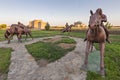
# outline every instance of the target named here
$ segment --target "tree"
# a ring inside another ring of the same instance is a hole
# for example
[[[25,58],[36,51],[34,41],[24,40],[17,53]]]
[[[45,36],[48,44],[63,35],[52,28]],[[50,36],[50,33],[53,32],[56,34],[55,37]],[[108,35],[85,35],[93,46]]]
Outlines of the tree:
[[[105,25],[105,27],[108,29],[110,29],[114,26],[110,23],[108,21]]]
[[[80,21],[78,21],[74,23],[75,27],[82,27],[82,22]]]
[[[8,26],[5,24],[1,24],[0,27],[0,29],[6,28]]]
[[[45,27],[46,30],[49,30],[50,28],[50,26],[48,22],[47,23]]]

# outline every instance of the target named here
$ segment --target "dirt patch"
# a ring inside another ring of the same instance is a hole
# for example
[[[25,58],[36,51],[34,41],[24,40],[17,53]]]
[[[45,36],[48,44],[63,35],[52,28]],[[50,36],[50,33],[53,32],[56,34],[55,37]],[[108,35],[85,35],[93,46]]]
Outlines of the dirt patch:
[[[61,40],[63,38],[59,37],[56,37],[58,38],[52,38],[44,39],[43,42],[49,42],[54,43]]]
[[[57,45],[65,49],[68,49],[74,47],[75,47],[76,44],[71,44],[65,43],[61,43]],[[58,37],[56,38],[52,38],[44,39],[43,42],[47,42],[54,43],[58,41],[62,40],[62,37]]]
[[[61,43],[57,45],[65,49],[68,49],[74,47],[75,47],[76,44],[69,44],[65,43]]]

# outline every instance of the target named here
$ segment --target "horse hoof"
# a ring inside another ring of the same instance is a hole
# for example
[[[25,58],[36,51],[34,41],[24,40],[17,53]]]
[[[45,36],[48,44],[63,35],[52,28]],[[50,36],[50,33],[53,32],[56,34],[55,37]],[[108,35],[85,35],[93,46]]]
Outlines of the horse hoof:
[[[84,65],[81,66],[81,70],[88,71],[88,66],[84,64]]]
[[[10,44],[10,42],[9,40],[7,44]]]
[[[100,74],[104,79],[105,75],[105,70],[101,70],[97,72]]]

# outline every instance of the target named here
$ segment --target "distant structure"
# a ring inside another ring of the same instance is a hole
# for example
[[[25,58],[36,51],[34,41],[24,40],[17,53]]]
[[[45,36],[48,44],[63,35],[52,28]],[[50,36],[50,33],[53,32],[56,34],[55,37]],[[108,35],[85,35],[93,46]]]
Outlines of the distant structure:
[[[80,21],[76,21],[78,22],[74,22],[74,28],[79,29],[86,29],[88,27]]]
[[[29,22],[29,26],[34,29],[45,29],[45,27],[47,23],[48,22],[44,22],[41,20],[34,20]]]

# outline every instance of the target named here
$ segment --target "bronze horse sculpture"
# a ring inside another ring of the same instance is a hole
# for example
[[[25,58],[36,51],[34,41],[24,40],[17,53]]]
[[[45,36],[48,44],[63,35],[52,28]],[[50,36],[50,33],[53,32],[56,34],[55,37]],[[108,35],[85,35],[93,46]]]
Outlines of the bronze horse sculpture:
[[[87,39],[86,45],[85,58],[84,65],[82,67],[85,69],[87,69],[88,61],[88,56],[90,52],[91,48],[92,50],[93,44],[94,43],[99,43],[100,53],[100,74],[103,76],[105,76],[104,65],[104,53],[106,38],[106,34],[104,29],[102,25],[101,26],[102,22],[102,18],[101,15],[102,15],[100,11],[98,10],[97,9],[95,13],[93,13],[92,9],[90,12],[91,14],[89,21],[89,28],[86,35]]]
[[[10,27],[10,29],[7,29],[4,35],[5,37],[8,41],[9,44],[12,37],[13,38],[14,35],[17,35],[18,41],[21,42],[22,42],[21,39],[22,35],[26,35],[25,41],[27,39],[28,35],[33,39],[32,35],[31,34],[31,30],[26,27],[23,29],[16,24],[12,24]]]
[[[63,34],[65,32],[71,32],[71,28],[75,25],[71,24],[69,27],[69,25],[65,26],[67,27],[62,30]]]

